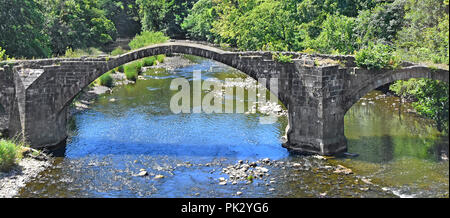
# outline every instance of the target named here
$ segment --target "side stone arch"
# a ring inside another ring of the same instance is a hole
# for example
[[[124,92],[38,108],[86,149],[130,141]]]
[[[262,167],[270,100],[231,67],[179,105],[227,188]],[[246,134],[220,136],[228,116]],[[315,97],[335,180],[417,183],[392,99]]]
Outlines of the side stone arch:
[[[343,111],[346,113],[353,105],[370,92],[381,86],[394,82],[398,80],[407,80],[413,78],[427,78],[442,81],[448,83],[449,81],[449,73],[447,70],[439,69],[432,69],[428,67],[424,66],[411,66],[400,69],[383,71],[381,70],[368,70],[360,69],[356,70],[354,74],[350,75],[348,79],[346,90],[344,95],[344,99]]]

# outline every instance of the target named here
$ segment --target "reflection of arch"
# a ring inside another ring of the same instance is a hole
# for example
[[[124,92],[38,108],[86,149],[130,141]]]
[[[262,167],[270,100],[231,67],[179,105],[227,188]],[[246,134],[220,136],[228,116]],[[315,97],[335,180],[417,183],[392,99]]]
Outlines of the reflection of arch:
[[[448,71],[439,69],[432,70],[428,67],[420,66],[413,66],[411,67],[407,67],[397,70],[393,70],[382,73],[375,76],[371,76],[369,80],[356,84],[356,87],[353,87],[347,91],[345,101],[343,108],[345,113],[357,102],[371,91],[377,88],[390,83],[394,82],[398,80],[407,80],[413,78],[427,78],[442,81],[448,83],[449,81],[449,75]]]

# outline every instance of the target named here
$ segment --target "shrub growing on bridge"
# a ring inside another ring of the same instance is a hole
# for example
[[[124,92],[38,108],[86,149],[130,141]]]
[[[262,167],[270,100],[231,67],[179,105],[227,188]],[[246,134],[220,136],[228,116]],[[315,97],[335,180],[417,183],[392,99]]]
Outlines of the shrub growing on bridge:
[[[134,50],[135,49],[136,49],[148,46],[155,44],[166,42],[169,38],[165,36],[162,32],[154,32],[144,31],[139,35],[135,36],[135,37],[129,44],[130,48]]]
[[[387,45],[370,43],[368,47],[360,50],[355,54],[355,61],[358,67],[361,67],[369,69],[397,68],[400,62],[398,58],[392,53],[392,49]]]
[[[115,48],[111,53],[112,56],[115,56],[123,54],[127,52],[127,51],[123,49],[123,48],[119,46],[120,47]]]

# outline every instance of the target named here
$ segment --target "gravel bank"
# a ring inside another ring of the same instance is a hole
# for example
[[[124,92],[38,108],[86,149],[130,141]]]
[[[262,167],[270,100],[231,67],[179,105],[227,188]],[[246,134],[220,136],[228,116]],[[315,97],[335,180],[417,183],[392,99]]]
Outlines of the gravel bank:
[[[28,157],[23,159],[10,171],[6,173],[4,172],[0,172],[0,198],[12,198],[17,195],[21,188],[25,186],[28,182],[37,176],[40,172],[44,170],[51,165],[51,159],[47,157],[41,158],[45,156],[41,156],[38,158]]]

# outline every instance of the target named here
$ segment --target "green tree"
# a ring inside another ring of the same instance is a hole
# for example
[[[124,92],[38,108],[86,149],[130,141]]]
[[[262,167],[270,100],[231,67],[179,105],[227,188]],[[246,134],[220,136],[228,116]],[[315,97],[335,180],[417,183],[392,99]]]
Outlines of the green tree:
[[[398,31],[402,28],[404,24],[404,20],[405,10],[404,11],[405,1],[403,0],[397,0],[392,3],[384,3],[377,6],[371,9],[360,11],[358,16],[356,20],[356,25],[354,30],[356,37],[356,43],[361,47],[367,46],[369,42],[372,42],[388,44],[392,44],[395,39],[396,39]]]
[[[288,2],[277,0],[272,0],[258,1],[254,0],[244,1],[237,1],[240,3],[235,5],[235,1],[229,0],[223,0],[220,5],[216,8],[219,18],[213,22],[212,32],[216,34],[220,37],[220,41],[234,45],[244,49],[253,50],[265,49],[270,50],[298,50],[300,46],[299,42],[304,34],[298,27],[296,20],[294,18],[296,9]]]
[[[99,0],[99,4],[101,9],[105,11],[106,17],[113,22],[117,30],[118,37],[132,37],[141,31],[141,25],[138,12],[138,8],[135,0]]]
[[[179,0],[136,0],[136,2],[139,7],[139,15],[141,20],[142,26],[142,31],[162,31],[172,38],[183,38],[186,33],[181,27],[181,25],[186,17],[188,16],[188,12],[192,7],[197,0],[189,0],[185,1]]]
[[[356,49],[356,39],[354,35],[355,19],[341,15],[329,15],[325,21],[322,24],[321,28],[322,30],[319,36],[315,39],[311,39],[307,38],[304,43],[304,47],[313,49],[321,53],[333,53],[352,54]]]
[[[448,0],[408,0],[405,7],[406,11],[404,24],[402,29],[398,34],[398,40],[396,40],[396,45],[401,56],[404,59],[417,62],[449,63],[449,29]]]
[[[42,6],[37,1],[31,0],[4,0],[0,2],[0,46],[6,49],[8,55],[14,57],[24,57],[28,58],[37,57],[50,57],[51,51],[49,44],[49,38],[46,34],[44,26],[45,22],[45,19],[42,12]]]
[[[185,18],[181,26],[186,31],[188,36],[193,39],[208,41],[212,42],[218,37],[211,31],[214,20],[218,18],[218,15],[216,11],[215,5],[212,0],[199,0],[193,7],[190,11],[189,15]]]
[[[78,48],[95,47],[102,46],[115,40],[117,33],[113,22],[106,18],[105,13],[100,7],[98,0],[42,0],[46,6],[45,10],[47,15],[47,25],[46,29],[51,39],[51,44],[54,54],[64,54],[68,47],[74,49]]]
[[[438,130],[448,134],[449,128],[449,84],[438,81],[429,79],[411,79],[407,81],[398,81],[389,87],[393,91],[398,95],[404,97],[412,98],[416,100],[413,104],[414,107],[420,115],[435,120]]]

